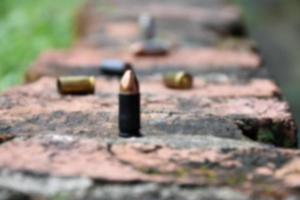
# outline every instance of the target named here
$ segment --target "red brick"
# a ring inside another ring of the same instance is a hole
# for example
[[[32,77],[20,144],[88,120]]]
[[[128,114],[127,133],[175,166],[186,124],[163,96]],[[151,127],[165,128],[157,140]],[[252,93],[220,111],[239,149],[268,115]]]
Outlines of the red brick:
[[[183,49],[173,50],[170,55],[157,57],[136,57],[128,52],[122,50],[118,51],[106,50],[77,49],[68,51],[55,51],[42,54],[38,60],[34,63],[32,67],[27,73],[26,81],[31,82],[43,76],[56,76],[70,74],[78,74],[82,73],[85,74],[98,75],[100,70],[94,67],[99,67],[101,60],[108,59],[121,59],[132,63],[138,72],[140,71],[145,73],[150,72],[159,72],[164,71],[167,69],[173,69],[200,70],[245,69],[255,69],[261,66],[261,57],[254,53],[244,52],[216,49],[204,48],[197,49],[193,48],[185,48]]]
[[[272,98],[263,99],[246,97],[224,98],[226,95],[212,96],[208,88],[206,97],[204,88],[202,93],[198,94],[196,90],[201,91],[201,88],[190,91],[183,92],[168,91],[162,87],[159,92],[159,85],[149,83],[144,87],[142,82],[142,100],[143,132],[147,135],[167,135],[171,133],[184,134],[203,134],[242,139],[241,132],[251,138],[281,146],[296,146],[296,130],[295,123],[286,103]],[[118,86],[117,82],[97,81],[97,91],[95,96],[60,96],[56,90],[56,84],[54,79],[44,79],[38,82],[9,91],[0,98],[0,113],[2,117],[0,121],[0,130],[4,130],[8,133],[22,135],[47,133],[53,131],[68,134],[85,134],[104,137],[115,137],[118,133],[117,126],[118,94]],[[233,92],[228,92],[228,96],[233,95]]]
[[[170,89],[164,86],[162,79],[163,78],[158,76],[153,78],[140,79],[141,91],[144,94],[155,93],[158,95],[160,94],[169,95],[180,98],[203,97],[250,97],[267,98],[280,96],[281,92],[274,82],[267,79],[257,79],[255,78],[246,82],[238,83],[231,82],[230,80],[223,80],[219,83],[214,84],[214,83],[207,82],[202,78],[198,76],[194,78],[194,85],[192,89],[188,90],[182,90]],[[100,77],[97,81],[97,93],[109,93],[113,91],[113,93],[117,93],[119,89],[119,83],[116,79],[114,80],[107,80]],[[35,89],[39,85],[43,85],[48,87],[51,86],[51,91],[56,89],[53,88],[55,81],[54,79],[49,79],[45,78],[36,84]],[[36,93],[40,92],[43,93],[43,89],[41,86],[39,91],[35,91]]]
[[[0,168],[16,171],[25,171],[40,174],[49,174],[53,176],[72,177],[77,176],[89,177],[96,180],[100,180],[104,183],[130,183],[138,181],[145,182],[153,182],[184,185],[219,186],[228,186],[242,190],[246,190],[251,186],[252,192],[258,189],[263,185],[268,185],[273,188],[280,186],[286,189],[299,187],[299,181],[291,181],[289,174],[299,177],[299,165],[300,155],[299,151],[295,151],[269,148],[240,148],[223,151],[218,149],[176,149],[163,145],[147,144],[139,143],[139,139],[125,143],[113,144],[106,144],[102,142],[90,139],[83,139],[77,140],[67,136],[62,137],[54,136],[52,138],[42,139],[16,140],[0,146]],[[262,173],[263,169],[271,173]]]
[[[93,5],[88,5],[78,14],[77,27],[78,31],[83,44],[88,44],[88,46],[120,46],[127,45],[139,38],[137,19],[140,14],[145,12],[151,14],[157,19],[158,29],[158,34],[168,40],[196,45],[213,45],[219,42],[220,38],[239,34],[243,34],[244,30],[242,23],[240,11],[238,8],[232,6],[216,8],[208,8],[192,6],[181,6],[173,4],[150,3],[145,5],[129,4],[123,4],[119,2],[114,2],[113,4],[105,3],[97,6]],[[119,29],[124,29],[124,34],[119,34]]]

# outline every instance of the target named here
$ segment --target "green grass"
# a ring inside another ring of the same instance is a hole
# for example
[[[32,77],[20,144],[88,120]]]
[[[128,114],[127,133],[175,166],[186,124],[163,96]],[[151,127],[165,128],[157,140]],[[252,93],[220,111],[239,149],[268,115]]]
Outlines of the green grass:
[[[82,0],[63,0],[59,1],[49,0],[1,0],[0,3],[0,91],[4,91],[11,86],[22,83],[25,71],[41,52],[47,49],[70,47],[73,37],[73,22],[76,11]]]

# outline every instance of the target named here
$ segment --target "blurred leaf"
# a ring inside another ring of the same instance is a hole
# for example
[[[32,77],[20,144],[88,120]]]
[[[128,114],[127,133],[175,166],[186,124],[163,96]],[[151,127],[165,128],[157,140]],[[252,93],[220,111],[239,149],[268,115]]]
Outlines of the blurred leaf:
[[[0,39],[1,43],[0,48],[0,91],[2,91],[13,85],[19,84],[23,81],[23,77],[26,70],[42,51],[51,48],[62,48],[70,46],[73,38],[73,19],[76,11],[82,0],[66,0],[62,1],[44,0],[0,0]]]

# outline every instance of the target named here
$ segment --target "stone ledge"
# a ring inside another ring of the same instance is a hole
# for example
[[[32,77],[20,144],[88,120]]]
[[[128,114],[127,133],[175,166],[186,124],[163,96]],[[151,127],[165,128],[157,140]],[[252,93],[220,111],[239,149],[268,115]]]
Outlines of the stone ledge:
[[[173,41],[178,41],[192,45],[213,45],[219,42],[221,38],[235,35],[240,36],[246,33],[242,22],[240,10],[233,6],[207,7],[191,5],[180,5],[172,3],[148,2],[144,4],[134,3],[127,3],[120,1],[112,2],[94,1],[87,4],[79,13],[77,19],[77,27],[79,36],[81,43],[90,46],[121,46],[129,43],[139,38],[137,19],[138,15],[146,12],[153,15],[157,20],[159,31],[159,35]],[[164,10],[168,10],[167,14]],[[122,31],[119,30],[122,26]]]
[[[78,49],[63,51],[56,51],[43,54],[27,74],[28,81],[34,81],[44,76],[75,75],[82,74],[99,75],[99,63],[106,58],[124,59],[133,63],[140,78],[142,94],[142,138],[124,139],[118,137],[117,118],[117,97],[119,86],[117,80],[99,77],[97,81],[97,90],[95,95],[83,96],[60,96],[56,90],[56,80],[52,78],[44,78],[34,83],[13,89],[0,96],[0,199],[101,199],[105,200],[142,199],[186,199],[239,200],[262,199],[287,200],[298,199],[300,184],[300,152],[272,147],[295,147],[297,143],[295,123],[286,102],[280,100],[280,90],[268,77],[261,67],[263,61],[252,45],[245,38],[231,40],[233,35],[243,36],[245,30],[241,20],[241,12],[235,7],[226,5],[225,0],[200,0],[174,1],[118,0],[114,1],[117,9],[104,12],[97,6],[102,5],[110,6],[107,0],[91,0],[78,16],[77,28],[82,27],[78,45],[105,46],[107,50]],[[144,8],[159,18],[159,32],[172,40],[182,41],[180,50],[175,49],[170,56],[164,57],[137,58],[126,53],[128,44],[138,39],[138,31],[135,21],[141,10],[141,5],[148,7]],[[161,73],[181,69],[189,70],[195,77],[195,88],[187,91],[178,91],[166,89],[161,82]],[[210,48],[189,48],[198,45],[214,46]],[[170,11],[165,13],[166,6]]]
[[[234,189],[233,195],[238,195],[237,200],[242,198],[237,191],[244,193],[244,198],[257,197],[254,199],[278,199],[278,195],[285,199],[293,194],[292,189],[300,186],[299,177],[299,167],[300,155],[299,151],[285,150],[254,144],[246,146],[241,142],[240,146],[235,146],[235,142],[229,144],[229,148],[199,146],[187,149],[169,147],[162,139],[159,144],[147,144],[138,139],[106,142],[101,139],[85,139],[81,137],[55,135],[43,136],[25,139],[19,138],[0,145],[0,187],[25,193],[34,194],[39,193],[43,195],[50,196],[59,194],[74,195],[83,199],[85,195],[96,198],[121,199],[118,195],[113,197],[111,191],[119,190],[120,194],[125,194],[121,191],[132,191],[128,195],[134,199],[140,196],[135,192],[135,188],[144,187],[144,183],[154,183],[165,184],[158,187],[154,187],[152,192],[157,193],[171,189],[174,183],[176,190],[182,191],[184,195],[190,191],[195,195],[202,194],[195,191],[210,187],[216,187],[221,188],[216,195],[225,187],[229,190]],[[26,180],[31,179],[31,184],[25,187],[20,185],[17,180]],[[45,182],[44,190],[39,190],[38,182]],[[49,184],[51,180],[61,187],[55,189],[53,184]],[[81,181],[77,181],[72,184],[72,180],[81,179]],[[140,195],[147,195],[142,189]],[[185,190],[178,186],[188,186]],[[231,139],[224,139],[225,144]],[[206,141],[212,141],[209,136]],[[26,174],[31,175],[26,178]],[[179,195],[177,192],[172,194]]]
[[[226,74],[243,73],[252,70],[250,74],[261,66],[261,57],[254,53],[208,48],[185,48],[183,49],[175,50],[170,55],[162,57],[150,57],[138,58],[123,50],[102,50],[80,49],[61,51],[55,51],[43,53],[33,65],[26,75],[26,80],[30,82],[34,81],[43,76],[55,76],[70,74],[80,74],[99,75],[99,66],[102,60],[109,59],[119,59],[130,62],[134,65],[136,70],[139,75],[148,75],[160,73],[168,71],[183,69],[196,73],[217,72],[230,71]]]
[[[148,85],[149,91],[143,91],[142,102],[143,133],[148,136],[155,135],[186,134],[216,135],[220,137],[226,137],[240,139],[245,135],[253,139],[271,143],[280,146],[295,146],[297,142],[296,137],[296,130],[295,123],[286,103],[276,99],[242,98],[244,97],[235,98],[213,97],[197,96],[197,94],[188,96],[182,95],[176,96],[169,94],[158,94]],[[39,134],[48,133],[53,131],[64,134],[84,134],[110,137],[114,137],[118,134],[117,127],[117,118],[118,100],[117,95],[118,91],[116,82],[111,81],[110,91],[105,90],[102,86],[108,80],[98,80],[99,86],[95,96],[67,96],[63,97],[58,94],[56,90],[56,81],[53,79],[44,79],[29,85],[20,87],[10,91],[0,97],[0,112],[2,116],[0,123],[0,128],[1,132],[17,134]]]

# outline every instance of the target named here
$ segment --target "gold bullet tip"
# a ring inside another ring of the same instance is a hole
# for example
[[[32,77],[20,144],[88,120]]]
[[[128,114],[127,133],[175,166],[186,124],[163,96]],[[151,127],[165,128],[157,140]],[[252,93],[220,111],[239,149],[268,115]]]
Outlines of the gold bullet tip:
[[[136,76],[133,70],[127,70],[124,74],[122,78],[121,77],[120,88],[120,93],[123,94],[138,94],[139,92],[139,84]]]

